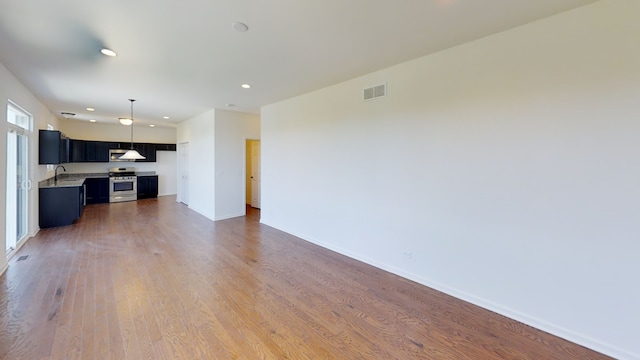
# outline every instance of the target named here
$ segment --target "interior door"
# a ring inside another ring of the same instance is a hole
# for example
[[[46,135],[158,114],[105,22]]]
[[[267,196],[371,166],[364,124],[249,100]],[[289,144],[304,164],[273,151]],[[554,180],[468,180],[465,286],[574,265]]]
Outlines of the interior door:
[[[261,208],[261,181],[260,170],[261,166],[260,161],[260,146],[261,144],[259,140],[255,140],[250,143],[251,172],[251,206],[255,208]]]
[[[178,167],[179,167],[178,182],[178,201],[188,206],[189,200],[189,181],[188,171],[189,149],[189,143],[185,142],[178,145],[178,158],[179,162]]]

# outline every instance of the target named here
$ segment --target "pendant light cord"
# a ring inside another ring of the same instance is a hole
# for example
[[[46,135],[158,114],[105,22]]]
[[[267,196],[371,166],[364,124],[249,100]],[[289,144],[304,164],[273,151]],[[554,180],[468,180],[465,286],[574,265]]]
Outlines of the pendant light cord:
[[[133,150],[134,150],[133,141],[133,101],[134,103],[135,99],[130,99],[128,100],[132,103],[131,104],[130,118],[132,122],[130,126],[131,126],[131,142],[130,149]]]

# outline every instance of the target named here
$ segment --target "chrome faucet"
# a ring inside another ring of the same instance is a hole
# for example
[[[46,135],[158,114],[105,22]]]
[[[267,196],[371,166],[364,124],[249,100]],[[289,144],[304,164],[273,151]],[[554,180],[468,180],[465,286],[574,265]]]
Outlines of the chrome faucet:
[[[58,175],[57,170],[58,172],[58,168],[62,168],[64,172],[66,172],[66,168],[64,166],[60,165],[59,165],[55,168],[54,172],[55,176],[54,174],[54,183],[57,182]]]

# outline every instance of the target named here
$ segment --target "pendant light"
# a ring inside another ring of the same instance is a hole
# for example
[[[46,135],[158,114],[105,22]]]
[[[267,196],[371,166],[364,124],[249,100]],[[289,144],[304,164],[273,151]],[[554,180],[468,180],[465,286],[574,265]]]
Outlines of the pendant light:
[[[138,153],[138,151],[134,150],[133,143],[133,105],[134,99],[128,99],[131,103],[131,118],[130,116],[131,124],[128,126],[131,126],[131,145],[130,150],[129,150],[123,155],[119,157],[119,159],[126,160],[140,160],[145,159],[147,158]]]
[[[128,126],[132,124],[133,123],[132,119],[128,118],[119,118],[119,122],[123,125]]]

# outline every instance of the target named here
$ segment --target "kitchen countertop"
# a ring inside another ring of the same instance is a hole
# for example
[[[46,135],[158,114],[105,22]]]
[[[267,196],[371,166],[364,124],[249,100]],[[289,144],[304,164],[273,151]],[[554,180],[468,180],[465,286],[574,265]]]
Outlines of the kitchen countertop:
[[[59,174],[57,182],[54,182],[53,177],[39,182],[38,185],[39,188],[50,188],[73,187],[78,187],[83,185],[84,181],[88,178],[107,178],[109,177],[108,173],[71,173],[70,174],[64,173]],[[157,175],[155,171],[146,171],[142,172],[136,172],[136,176],[152,176]]]
[[[58,175],[58,179],[56,183],[53,177],[39,182],[38,185],[39,188],[50,188],[73,187],[77,187],[82,186],[87,178],[108,178],[108,173],[85,173],[65,174],[63,173]]]
[[[39,188],[52,188],[73,187],[77,187],[82,186],[85,181],[85,177],[81,179],[60,179],[57,181],[52,180],[54,179],[49,179],[40,183],[39,184]]]

